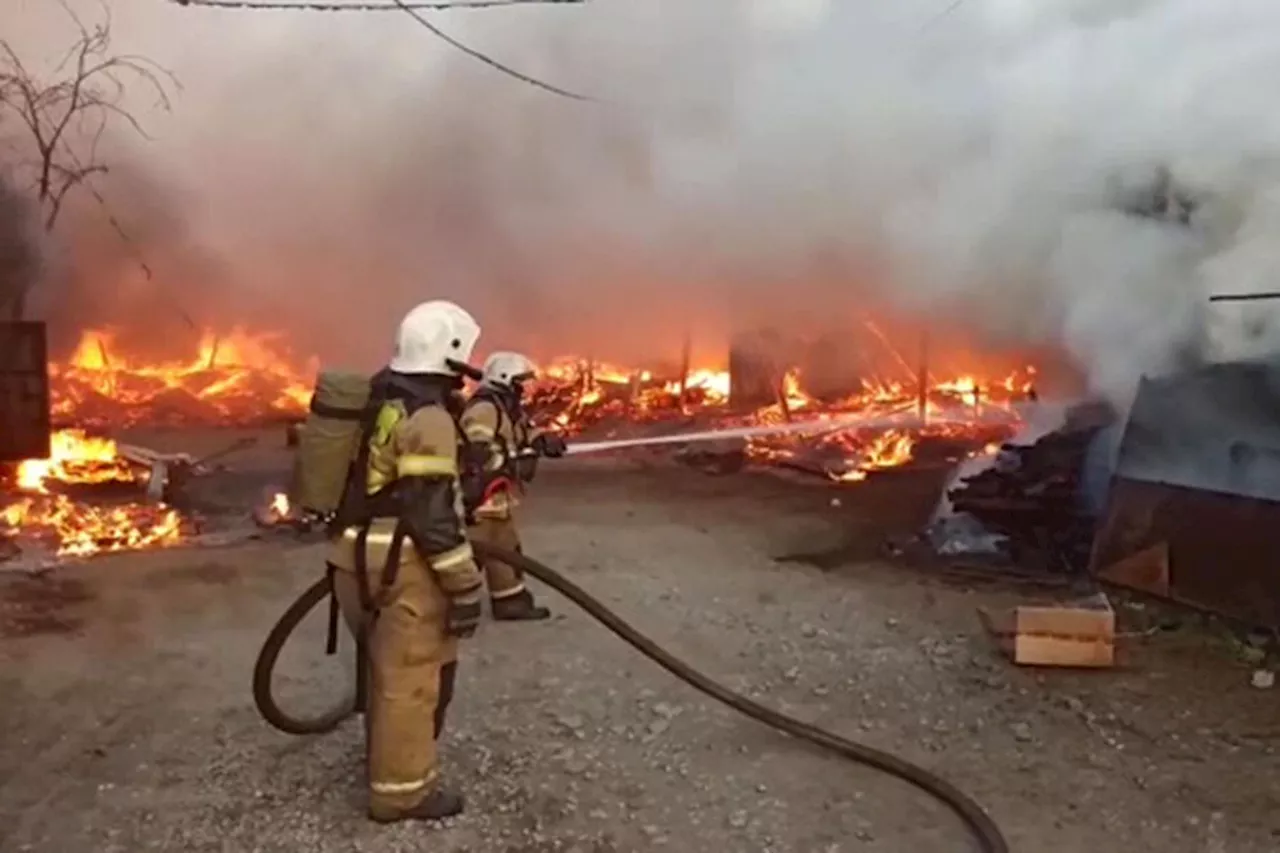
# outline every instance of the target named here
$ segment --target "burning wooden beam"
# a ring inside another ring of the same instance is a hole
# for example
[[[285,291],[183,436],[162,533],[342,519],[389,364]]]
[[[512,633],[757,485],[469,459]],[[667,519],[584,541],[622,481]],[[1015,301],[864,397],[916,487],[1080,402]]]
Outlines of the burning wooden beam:
[[[789,423],[792,419],[792,414],[789,401],[787,375],[784,371],[778,368],[775,363],[773,373],[778,377],[777,382],[774,387],[777,404],[784,418]]]
[[[215,336],[210,347],[207,360],[206,369],[212,370],[216,367],[220,341],[219,337]]]
[[[632,372],[628,379],[628,387],[627,410],[630,414],[637,411],[640,398],[644,382],[644,372],[636,370]]]
[[[686,329],[683,339],[681,357],[678,402],[681,412],[687,411],[687,385],[691,368],[691,330]]]
[[[929,334],[925,332],[921,335],[919,361],[917,373],[917,415],[922,424],[927,423],[928,413],[928,398],[930,386],[929,375]]]

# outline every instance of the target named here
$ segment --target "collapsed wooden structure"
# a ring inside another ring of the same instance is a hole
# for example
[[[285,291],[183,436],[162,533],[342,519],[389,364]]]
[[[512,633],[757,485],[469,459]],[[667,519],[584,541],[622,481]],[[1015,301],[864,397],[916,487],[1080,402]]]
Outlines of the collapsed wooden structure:
[[[1097,580],[1210,611],[1251,626],[1280,629],[1280,467],[1280,369],[1264,363],[1225,363],[1205,366],[1166,377],[1143,378],[1122,429],[1108,421],[1102,408],[1075,411],[1064,427],[1027,445],[1007,444],[991,467],[963,480],[947,492],[953,508],[978,520],[985,528],[1004,537],[1006,553],[1024,569],[1086,574]],[[1091,505],[1087,480],[1091,466],[1102,469],[1097,488],[1101,500]],[[1113,447],[1102,440],[1114,436]]]

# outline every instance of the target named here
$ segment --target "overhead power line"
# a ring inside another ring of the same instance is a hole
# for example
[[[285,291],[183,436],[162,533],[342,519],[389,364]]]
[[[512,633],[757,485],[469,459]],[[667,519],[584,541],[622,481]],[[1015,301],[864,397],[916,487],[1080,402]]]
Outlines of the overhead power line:
[[[242,10],[357,12],[403,12],[405,8],[435,10],[476,9],[529,5],[583,4],[587,0],[435,0],[429,3],[418,0],[407,0],[402,6],[391,0],[379,2],[322,2],[318,0],[302,2],[290,2],[286,0],[169,0],[177,5]]]
[[[564,89],[523,73],[494,59],[483,53],[470,47],[446,33],[429,21],[418,11],[410,7],[407,0],[392,0],[419,24],[440,39],[461,52],[513,78],[553,94],[573,100],[582,101],[592,101],[589,96]]]
[[[420,10],[470,9],[525,5],[581,4],[586,0],[441,0],[437,2],[422,2],[418,0],[389,0],[381,2],[346,3],[315,0],[308,2],[288,2],[284,0],[169,0],[177,5],[229,9],[252,10],[325,11],[398,11],[409,15],[421,26],[455,49],[510,77],[555,95],[573,100],[586,102],[596,100],[583,94],[562,88],[519,71],[469,46],[450,35],[425,18]]]

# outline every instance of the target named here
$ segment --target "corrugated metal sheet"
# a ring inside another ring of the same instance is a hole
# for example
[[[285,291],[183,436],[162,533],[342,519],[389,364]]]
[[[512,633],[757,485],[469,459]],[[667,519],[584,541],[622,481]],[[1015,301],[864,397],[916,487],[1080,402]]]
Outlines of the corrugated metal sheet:
[[[1174,377],[1142,379],[1126,425],[1116,464],[1115,476],[1132,480],[1270,500],[1280,500],[1280,370],[1263,364],[1238,363],[1212,366]]]
[[[1116,579],[1110,569],[1129,557],[1167,546],[1168,578],[1158,583],[1138,571],[1132,586],[1256,625],[1280,627],[1280,370],[1264,364],[1238,363],[1211,366],[1179,376],[1142,380],[1121,441],[1105,515],[1094,544],[1091,572]]]

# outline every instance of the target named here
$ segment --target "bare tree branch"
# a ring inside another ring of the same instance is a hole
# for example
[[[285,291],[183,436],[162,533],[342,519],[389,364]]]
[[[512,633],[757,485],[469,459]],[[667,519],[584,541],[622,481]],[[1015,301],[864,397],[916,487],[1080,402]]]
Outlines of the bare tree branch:
[[[122,123],[144,139],[149,138],[141,122],[123,103],[132,86],[140,85],[153,91],[157,106],[167,111],[171,108],[170,91],[182,88],[172,73],[145,57],[111,52],[111,15],[104,2],[99,23],[87,25],[64,0],[57,0],[75,27],[76,37],[48,77],[42,77],[26,66],[8,41],[0,37],[0,121],[7,114],[16,118],[28,141],[24,147],[29,154],[18,160],[18,172],[29,174],[27,189],[39,205],[44,230],[54,230],[71,192],[84,185],[99,202],[105,204],[101,194],[89,184],[92,177],[108,173],[108,167],[99,160],[99,146],[110,125]],[[8,300],[10,316],[16,319],[23,315],[28,292],[0,293],[0,300]]]
[[[98,165],[70,169],[55,163],[53,170],[56,180],[50,182],[56,184],[45,206],[45,212],[44,226],[47,231],[53,229],[67,194],[73,189],[94,174],[105,174],[109,171],[105,165]]]

